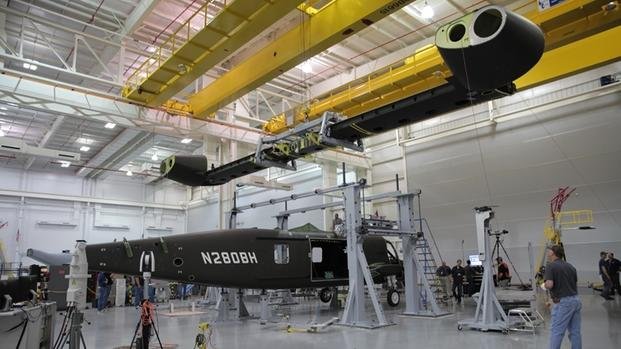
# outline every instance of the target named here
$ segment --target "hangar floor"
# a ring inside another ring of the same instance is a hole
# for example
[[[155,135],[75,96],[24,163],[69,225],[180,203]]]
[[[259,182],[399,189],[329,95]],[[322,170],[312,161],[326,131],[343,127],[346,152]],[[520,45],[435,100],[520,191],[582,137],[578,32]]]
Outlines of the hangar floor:
[[[400,348],[407,347],[430,348],[477,348],[492,349],[547,348],[548,327],[540,330],[538,334],[516,333],[505,335],[498,333],[484,333],[466,330],[459,332],[456,328],[456,320],[471,317],[474,311],[473,301],[467,298],[464,305],[454,307],[455,316],[439,319],[416,319],[399,316],[400,308],[388,310],[387,314],[397,325],[380,329],[367,330],[333,326],[318,334],[302,333],[286,333],[284,324],[275,324],[260,325],[258,320],[236,321],[215,324],[210,348],[222,349],[229,348],[275,348],[286,347],[299,349],[310,348]],[[606,301],[588,291],[582,297],[583,302],[582,321],[583,348],[621,348],[621,296],[612,301]],[[87,310],[84,317],[93,324],[85,325],[84,332],[87,348],[112,348],[129,345],[138,317],[138,311],[132,307],[110,309],[98,314],[95,310]],[[158,319],[160,335],[164,342],[177,344],[179,348],[193,348],[199,321],[212,322],[215,317],[214,310],[207,314],[181,317],[167,317],[160,314],[166,310],[160,309]],[[302,326],[310,322],[314,312],[312,303],[303,303],[292,308],[292,324]],[[325,306],[320,315],[326,319],[336,315]],[[257,303],[248,302],[250,313],[258,312]],[[566,339],[562,348],[570,348]]]

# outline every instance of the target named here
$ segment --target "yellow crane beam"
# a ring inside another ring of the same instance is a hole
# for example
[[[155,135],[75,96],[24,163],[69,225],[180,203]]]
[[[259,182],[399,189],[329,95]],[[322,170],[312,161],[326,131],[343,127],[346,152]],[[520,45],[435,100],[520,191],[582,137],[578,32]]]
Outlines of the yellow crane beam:
[[[514,82],[518,89],[525,89],[574,74],[621,59],[621,27],[617,27],[587,37],[582,39],[546,52],[544,54],[536,66],[532,68],[529,72]]]
[[[160,106],[207,71],[248,42],[259,33],[296,8],[303,0],[237,0],[232,2],[211,20],[207,12],[209,3],[207,2],[170,36],[127,80],[123,93],[124,98],[150,106]]]
[[[515,82],[519,90],[547,82],[613,61],[621,59],[621,26],[621,10],[618,6],[610,8],[610,1],[601,1],[569,0],[543,12],[535,11],[525,16],[541,26],[546,36],[546,51],[538,64],[525,75]],[[280,133],[299,123],[319,117],[326,111],[337,111],[346,116],[354,116],[444,84],[451,74],[435,46],[431,45],[420,49],[401,63],[371,74],[363,81],[340,87],[333,93],[302,107],[293,110],[293,124],[288,124],[284,114],[274,116],[262,127],[266,132]]]
[[[196,117],[208,117],[221,108],[286,71],[324,50],[396,11],[413,0],[339,0],[330,3],[315,14],[309,17],[301,24],[283,35],[251,57],[217,79],[204,89],[189,98],[189,103]]]

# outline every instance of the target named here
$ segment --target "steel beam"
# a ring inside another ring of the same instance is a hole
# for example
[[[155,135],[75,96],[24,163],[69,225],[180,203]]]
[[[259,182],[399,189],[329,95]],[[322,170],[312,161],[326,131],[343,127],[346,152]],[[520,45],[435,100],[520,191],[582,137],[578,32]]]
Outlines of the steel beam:
[[[157,106],[161,105],[203,74],[248,42],[259,33],[263,31],[290,12],[302,1],[299,0],[249,1],[238,0],[232,2],[219,13],[212,21],[208,20],[206,11],[208,3],[194,15],[195,21],[200,19],[202,12],[204,27],[192,36],[189,24],[192,18],[179,28],[177,32],[188,32],[186,43],[178,43],[175,47],[176,33],[156,51],[152,57],[155,61],[152,67],[149,59],[129,77],[124,97],[144,103],[150,106]],[[163,56],[163,52],[170,44],[173,53],[170,57]],[[141,72],[147,74],[145,79],[140,77]]]
[[[185,206],[169,204],[162,204],[143,202],[138,202],[122,200],[109,199],[90,197],[80,196],[62,195],[54,194],[23,191],[0,189],[0,196],[5,196],[23,198],[28,198],[52,200],[89,203],[111,205],[138,207],[155,208],[174,210],[185,210]]]
[[[253,56],[237,66],[201,91],[190,97],[189,101],[195,116],[206,117],[228,104],[286,71],[301,63],[309,57],[313,56],[359,31],[389,15],[411,2],[407,0],[396,1],[382,0],[340,0],[330,4],[300,25],[280,37]]]
[[[209,135],[226,139],[232,139],[242,142],[255,144],[263,134],[260,130],[216,120],[198,120],[177,115],[172,115],[164,110],[146,108],[120,100],[116,97],[99,92],[32,76],[24,78],[22,73],[6,69],[0,69],[3,77],[0,81],[0,102],[17,104],[29,109],[48,112],[55,114],[100,121],[104,123],[113,122],[123,127],[138,128],[152,132],[178,137],[197,137],[203,135]]]
[[[137,3],[137,5],[124,22],[123,27],[119,34],[119,40],[128,35],[130,35],[137,29],[156,6],[160,0],[144,0]],[[107,62],[111,61],[113,57],[121,53],[124,47],[112,46],[106,46],[103,50],[100,56],[102,61]],[[96,67],[89,72],[94,75],[99,74],[100,70]],[[119,57],[121,62],[123,57]]]
[[[37,146],[39,148],[45,148],[49,140],[63,123],[65,117],[63,115],[59,115],[54,121],[51,127],[47,131]],[[24,167],[24,170],[28,170],[34,162],[37,156],[31,156],[27,161]]]

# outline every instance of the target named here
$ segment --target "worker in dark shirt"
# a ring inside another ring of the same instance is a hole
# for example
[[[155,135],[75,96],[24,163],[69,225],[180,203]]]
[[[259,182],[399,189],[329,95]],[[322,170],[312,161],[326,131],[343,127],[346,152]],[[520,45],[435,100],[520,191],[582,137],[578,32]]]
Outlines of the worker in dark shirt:
[[[603,283],[603,288],[601,294],[602,297],[607,300],[612,300],[615,298],[610,297],[611,290],[612,286],[612,279],[609,272],[609,266],[608,253],[604,251],[600,252],[599,270]]]
[[[621,269],[621,261],[620,261],[614,257],[614,253],[610,252],[608,256],[609,274],[611,276],[613,295],[615,291],[617,295],[621,295],[621,287],[619,277],[619,272]]]
[[[456,266],[453,267],[451,271],[453,282],[452,291],[453,295],[456,299],[458,304],[460,303],[463,295],[463,281],[465,273],[464,269],[461,265],[463,260],[459,259],[456,262]]]
[[[447,266],[445,261],[442,261],[442,265],[441,266],[437,268],[436,273],[440,280],[440,284],[444,291],[445,297],[448,297],[448,293],[451,288],[451,267]]]
[[[473,267],[471,265],[471,261],[467,259],[466,264],[467,264],[464,268],[465,278],[466,276],[467,286],[465,292],[467,295],[471,297],[474,293],[474,277],[475,271]]]
[[[510,272],[509,268],[507,263],[503,261],[502,257],[498,257],[497,259],[498,267],[497,280],[498,278],[498,284],[500,287],[507,288],[509,285],[511,279]]]
[[[549,291],[553,302],[551,314],[549,349],[560,349],[566,331],[568,331],[572,349],[581,349],[581,302],[577,292],[577,273],[575,268],[564,260],[564,250],[562,246],[558,245],[554,245],[547,248],[546,252],[548,263],[545,269],[544,284],[541,286]]]

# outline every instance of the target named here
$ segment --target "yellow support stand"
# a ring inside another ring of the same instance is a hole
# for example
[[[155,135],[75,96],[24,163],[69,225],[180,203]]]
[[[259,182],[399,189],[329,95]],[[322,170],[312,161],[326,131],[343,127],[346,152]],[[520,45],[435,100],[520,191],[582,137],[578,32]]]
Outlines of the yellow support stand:
[[[198,328],[200,332],[197,334],[194,348],[203,349],[208,349],[208,346],[210,342],[211,336],[211,334],[213,330],[210,326],[209,323],[203,322],[204,323],[199,323]],[[206,332],[209,331],[209,333]]]
[[[580,225],[589,224],[593,222],[593,214],[592,210],[577,210],[575,211],[562,211],[556,214],[556,220],[561,227],[564,227]]]

